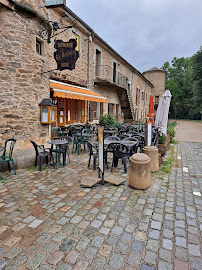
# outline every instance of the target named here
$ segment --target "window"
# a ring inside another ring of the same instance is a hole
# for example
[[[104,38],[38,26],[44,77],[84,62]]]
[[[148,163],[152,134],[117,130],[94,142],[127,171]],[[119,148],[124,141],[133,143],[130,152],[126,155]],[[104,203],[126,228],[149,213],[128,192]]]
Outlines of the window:
[[[72,38],[76,40],[77,42],[77,47],[74,49],[77,50],[79,53],[80,51],[80,36],[74,32],[72,32]]]
[[[97,48],[96,51],[96,57],[95,62],[96,60],[95,65],[95,75],[99,77],[101,76],[101,50],[100,52]]]
[[[43,41],[38,38],[36,38],[36,53],[42,56],[44,56],[44,41]]]
[[[146,102],[147,100],[147,92],[146,94]]]
[[[155,104],[158,104],[159,102],[159,96],[155,96]]]
[[[142,92],[142,100],[144,100],[144,92]]]
[[[78,101],[76,100],[72,100],[72,120],[73,122],[77,122],[77,110],[78,106],[76,105],[78,105]]]
[[[116,74],[117,76],[116,72],[117,74],[116,69],[116,64],[117,63],[113,62],[113,82],[116,83]]]
[[[128,87],[129,93],[131,89],[131,85],[129,81],[128,86]]]

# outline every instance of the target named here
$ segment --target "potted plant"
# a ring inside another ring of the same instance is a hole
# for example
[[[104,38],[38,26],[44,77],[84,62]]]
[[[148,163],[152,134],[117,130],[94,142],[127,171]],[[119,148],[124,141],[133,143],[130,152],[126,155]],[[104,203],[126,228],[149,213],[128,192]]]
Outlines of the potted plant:
[[[167,149],[167,136],[163,135],[161,135],[160,137],[159,135],[158,144],[158,148],[159,152],[163,157],[166,153]]]
[[[101,115],[99,119],[99,124],[105,127],[108,126],[112,126],[115,130],[117,127],[117,123],[115,119],[112,114],[113,113],[108,113],[110,114]]]

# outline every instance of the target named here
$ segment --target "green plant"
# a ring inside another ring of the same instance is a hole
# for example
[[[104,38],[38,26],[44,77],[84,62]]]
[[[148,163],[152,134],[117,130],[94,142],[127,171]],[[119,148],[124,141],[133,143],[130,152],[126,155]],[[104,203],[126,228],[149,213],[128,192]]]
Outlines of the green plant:
[[[176,134],[174,126],[168,125],[167,130],[167,134],[169,134],[172,138],[175,137],[175,132]]]
[[[117,123],[115,119],[112,114],[113,113],[108,113],[110,114],[101,115],[99,119],[99,124],[103,126],[113,126],[111,127],[115,128],[117,127]]]
[[[172,165],[174,161],[173,157],[167,157],[165,161],[163,163],[162,169],[161,170],[166,173],[170,173]]]
[[[176,144],[178,143],[178,141],[172,138],[171,143]]]
[[[166,141],[167,137],[164,135],[160,136],[159,135],[158,143],[160,144],[164,144]]]

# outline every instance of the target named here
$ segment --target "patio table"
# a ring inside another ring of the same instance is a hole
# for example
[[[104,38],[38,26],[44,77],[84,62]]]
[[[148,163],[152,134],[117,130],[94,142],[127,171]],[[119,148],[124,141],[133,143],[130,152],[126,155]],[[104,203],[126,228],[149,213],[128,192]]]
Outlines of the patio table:
[[[55,164],[56,166],[56,170],[58,167],[59,162],[60,164],[60,150],[62,145],[68,144],[68,141],[67,140],[63,140],[57,139],[59,140],[52,140],[48,141],[49,144],[57,146],[56,147],[56,160]],[[65,166],[66,162],[66,150],[63,154],[63,166]]]

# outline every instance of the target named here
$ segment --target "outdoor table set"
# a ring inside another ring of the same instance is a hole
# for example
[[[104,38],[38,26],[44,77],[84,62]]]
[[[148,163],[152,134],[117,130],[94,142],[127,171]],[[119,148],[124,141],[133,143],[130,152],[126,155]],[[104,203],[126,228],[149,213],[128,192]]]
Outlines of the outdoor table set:
[[[66,147],[65,147],[68,143],[68,141],[67,140],[63,140],[57,139],[59,140],[51,140],[47,142],[52,145],[52,149],[49,151],[53,151],[51,152],[55,151],[53,150],[53,146],[55,145],[56,161],[54,164],[56,167],[57,170],[59,163],[60,165],[60,156],[62,152],[63,156],[63,166],[65,166],[66,162]],[[65,146],[62,148],[60,147]]]

